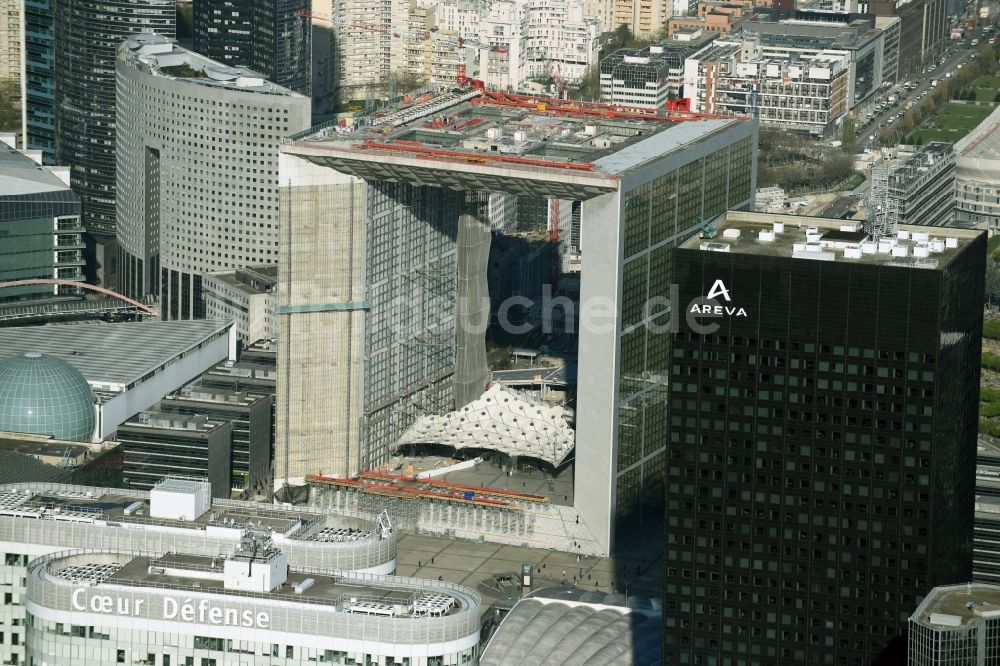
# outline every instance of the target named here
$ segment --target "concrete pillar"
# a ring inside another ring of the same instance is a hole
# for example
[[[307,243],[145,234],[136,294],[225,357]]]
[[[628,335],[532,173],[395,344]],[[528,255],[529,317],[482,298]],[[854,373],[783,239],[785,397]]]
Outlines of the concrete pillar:
[[[459,217],[457,249],[456,355],[453,390],[456,410],[478,398],[484,391],[489,378],[485,344],[485,332],[489,322],[489,297],[487,279],[487,271],[491,239],[487,193],[478,191],[466,191]]]
[[[366,310],[365,217],[368,186],[361,180],[286,154],[281,156],[279,278],[277,313],[279,320],[277,368],[277,437],[275,457],[275,485],[297,485],[305,475],[316,473],[341,476],[355,475],[362,465],[363,367]]]

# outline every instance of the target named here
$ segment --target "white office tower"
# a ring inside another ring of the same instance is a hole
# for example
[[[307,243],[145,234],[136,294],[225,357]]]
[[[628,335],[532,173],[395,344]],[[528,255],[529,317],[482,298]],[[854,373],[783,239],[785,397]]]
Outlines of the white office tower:
[[[187,50],[160,35],[133,35],[119,47],[116,70],[118,196],[117,214],[121,291],[133,297],[158,296],[164,319],[190,319],[204,316],[202,275],[209,272],[276,262],[278,247],[278,148],[283,138],[310,126],[310,99],[272,83],[251,70],[226,66]]]

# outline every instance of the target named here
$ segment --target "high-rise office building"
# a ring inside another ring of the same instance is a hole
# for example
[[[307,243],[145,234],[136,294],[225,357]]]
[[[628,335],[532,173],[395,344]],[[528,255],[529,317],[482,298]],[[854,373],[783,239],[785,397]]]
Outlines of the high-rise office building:
[[[25,69],[25,5],[23,0],[0,0],[0,83],[10,88],[0,89],[4,96],[13,95],[10,100],[21,113],[15,127],[0,127],[0,130],[15,130],[21,139],[18,145],[23,148],[23,137],[25,133],[24,121],[25,87],[26,82]]]
[[[87,233],[92,265],[88,267],[91,279],[100,276],[108,282],[108,271],[113,272],[115,224],[115,58],[118,47],[127,36],[136,33],[156,33],[172,37],[175,33],[175,3],[171,0],[144,0],[133,2],[126,0],[66,0],[55,3],[55,137],[57,162],[71,167],[71,184],[82,200],[83,220]]]
[[[0,281],[35,279],[83,281],[80,210],[80,200],[69,187],[67,169],[43,168],[31,157],[0,141],[0,240]],[[39,283],[0,290],[0,303],[26,300],[50,298],[78,293],[73,286]],[[5,139],[13,143],[13,135],[6,135]]]
[[[120,290],[128,296],[158,295],[163,317],[172,320],[204,317],[202,275],[209,272],[275,262],[278,251],[278,147],[282,137],[309,127],[310,99],[272,83],[253,71],[225,66],[174,44],[170,39],[155,35],[134,35],[121,46],[117,63],[118,242],[120,249]]]
[[[29,149],[42,151],[44,164],[55,164],[55,121],[54,117],[55,73],[54,17],[53,0],[24,0],[25,24],[25,108],[26,142]]]
[[[311,25],[309,17],[301,14],[310,10],[309,0],[198,0],[194,5],[194,52],[226,65],[253,68],[270,81],[304,95],[311,95]]]
[[[910,226],[877,241],[840,220],[730,212],[717,225],[714,239],[691,239],[674,252],[674,277],[679,286],[680,329],[674,340],[671,362],[666,516],[665,651],[666,663],[825,664],[869,664],[903,634],[910,612],[934,586],[971,578],[979,364],[986,238],[982,232]]]
[[[387,462],[398,439],[421,415],[442,415],[480,398],[488,379],[483,302],[489,311],[490,193],[500,192],[549,199],[548,207],[566,210],[548,219],[571,221],[579,200],[581,269],[577,334],[580,373],[576,396],[576,484],[588,490],[575,496],[577,510],[602,549],[611,549],[616,529],[628,529],[646,518],[660,519],[665,464],[668,333],[648,335],[644,323],[669,318],[664,310],[645,307],[648,298],[667,295],[671,278],[671,249],[729,208],[751,206],[755,180],[755,122],[729,118],[685,122],[651,114],[609,114],[594,123],[595,107],[553,107],[478,91],[453,89],[417,104],[359,122],[353,130],[321,128],[282,147],[281,175],[283,211],[278,278],[278,432],[275,471],[279,482],[317,473],[347,475]]]
[[[249,67],[252,60],[253,30],[253,0],[200,0],[193,3],[193,51],[226,65]]]

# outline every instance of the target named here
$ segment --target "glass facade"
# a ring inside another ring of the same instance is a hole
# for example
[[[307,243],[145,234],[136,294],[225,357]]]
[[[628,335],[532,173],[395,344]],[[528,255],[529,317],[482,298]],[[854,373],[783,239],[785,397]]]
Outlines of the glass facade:
[[[144,0],[137,2],[122,0],[63,0],[55,4],[55,150],[57,163],[71,166],[71,181],[73,188],[82,199],[84,225],[88,233],[101,237],[115,236],[115,51],[126,37],[134,33],[150,32],[175,37],[175,3],[170,0]]]
[[[172,474],[205,479],[211,483],[213,497],[227,499],[231,496],[232,422],[207,419],[203,416],[187,416],[165,413],[148,413],[121,425],[117,432],[117,440],[122,444],[124,459],[124,474],[131,488],[149,490],[164,478]]]
[[[76,281],[83,279],[83,250],[79,199],[64,185],[62,189],[33,193],[0,195],[0,282],[24,279],[60,279]],[[79,293],[76,287],[46,285],[42,284],[8,288],[0,292],[0,304]],[[14,154],[16,158],[34,175],[37,166],[29,158]],[[52,176],[52,182],[58,182],[56,177]],[[0,154],[0,164],[5,161]]]
[[[305,95],[311,95],[311,19],[298,13],[310,9],[309,3],[301,0],[208,0],[194,4],[194,51],[226,65],[249,67],[261,73],[270,81]]]
[[[55,164],[54,109],[55,70],[53,0],[25,0],[25,45],[27,146],[30,150],[43,150],[43,163]]]
[[[208,636],[147,631],[136,628],[77,625],[38,618],[28,614],[26,631],[30,665],[77,666],[82,662],[90,666],[116,666],[120,664],[142,664],[146,666],[303,666],[317,664],[353,666],[458,666],[478,663],[478,646],[452,654],[423,657],[392,657],[359,650],[317,648],[247,639],[233,639]]]
[[[664,655],[672,664],[867,664],[893,654],[917,601],[939,583],[970,580],[983,274],[985,237],[973,238],[940,269],[876,262],[816,261],[777,255],[776,251],[711,252],[688,246],[673,253],[681,304],[705,297],[718,279],[730,288],[732,306],[745,308],[747,315],[702,320],[720,327],[711,334],[694,332],[682,321],[671,351],[664,621]]]
[[[311,49],[312,22],[309,18],[300,16],[298,12],[311,10],[311,3],[301,0],[252,0],[253,39],[251,68],[262,73],[271,81],[299,93],[310,96],[312,88],[311,81],[312,58]]]
[[[0,361],[0,431],[51,435],[60,440],[89,442],[94,434],[96,419],[93,394],[86,380],[74,367],[59,358],[35,353],[15,356]]]
[[[754,137],[748,137],[677,168],[624,194],[624,256],[621,309],[621,367],[619,381],[617,486],[616,495],[618,529],[640,522],[644,512],[658,517],[662,509],[667,433],[667,387],[671,313],[668,301],[673,274],[673,248],[718,215],[751,199],[752,192]]]

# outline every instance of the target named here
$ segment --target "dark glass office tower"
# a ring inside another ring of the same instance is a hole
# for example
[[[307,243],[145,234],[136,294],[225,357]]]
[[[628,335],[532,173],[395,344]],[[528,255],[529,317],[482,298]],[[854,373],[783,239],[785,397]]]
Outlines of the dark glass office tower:
[[[29,149],[43,151],[44,164],[55,164],[54,111],[54,22],[52,0],[24,0],[25,17],[26,87],[26,106],[27,144]]]
[[[982,232],[906,226],[906,237],[873,242],[839,220],[729,212],[712,239],[692,239],[674,251],[674,276],[679,285],[680,325],[671,354],[666,520],[664,652],[668,664],[865,665],[905,647],[903,632],[916,603],[936,585],[970,580],[985,245]]]
[[[193,4],[194,37],[193,50],[218,62],[234,66],[249,66],[252,59],[253,0],[196,0]]]
[[[128,35],[147,31],[173,38],[175,34],[175,4],[173,0],[60,0],[55,3],[55,146],[57,163],[71,166],[71,184],[83,202],[83,224],[92,239],[113,241],[115,230],[115,52]]]
[[[230,65],[249,67],[262,74],[270,81],[304,95],[311,95],[311,19],[299,13],[311,9],[311,0],[194,0],[194,49],[197,53]]]
[[[311,0],[253,0],[254,39],[252,68],[263,73],[271,81],[304,95],[311,96],[311,19],[299,15],[300,10],[310,11]]]

